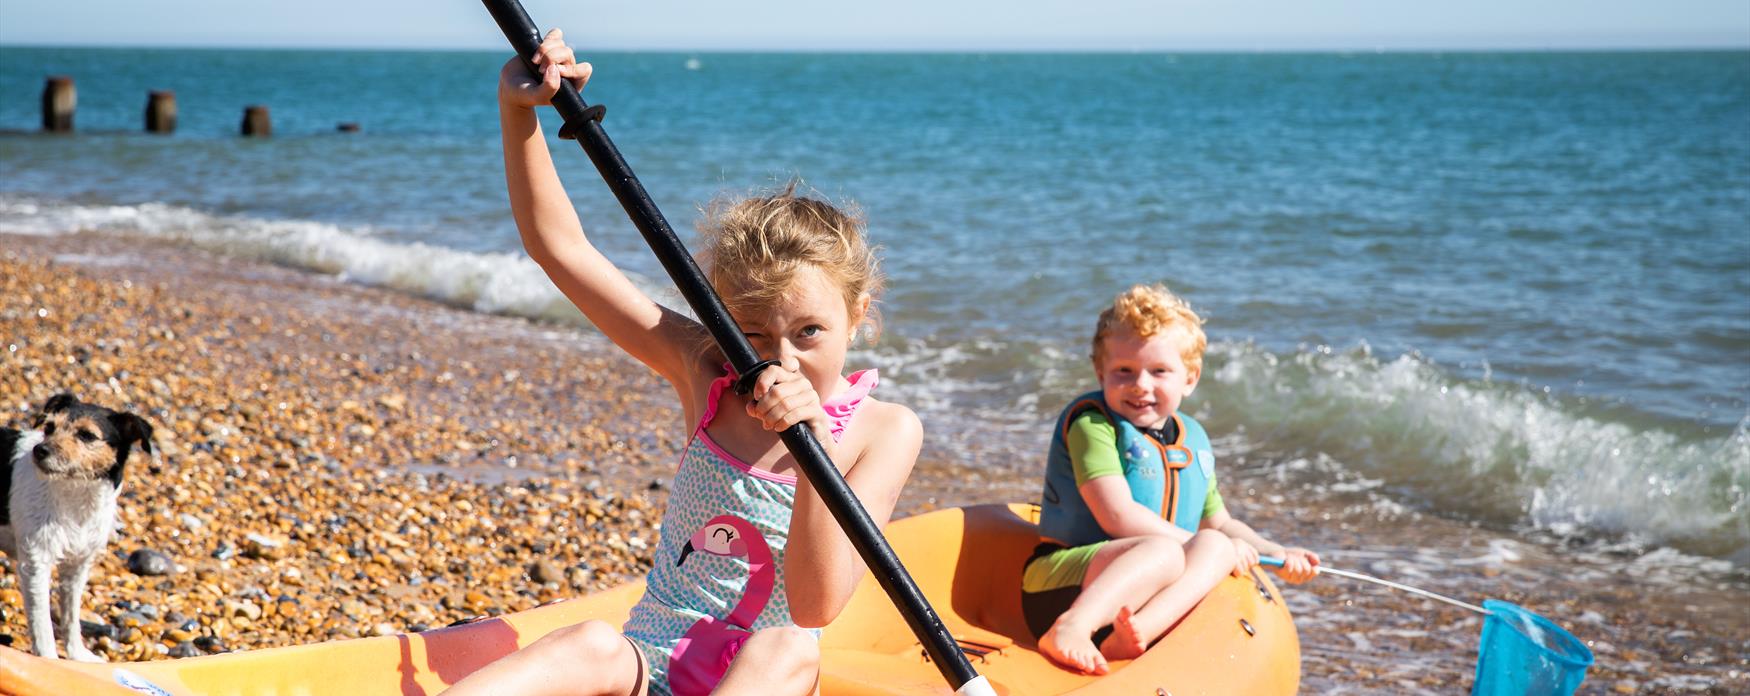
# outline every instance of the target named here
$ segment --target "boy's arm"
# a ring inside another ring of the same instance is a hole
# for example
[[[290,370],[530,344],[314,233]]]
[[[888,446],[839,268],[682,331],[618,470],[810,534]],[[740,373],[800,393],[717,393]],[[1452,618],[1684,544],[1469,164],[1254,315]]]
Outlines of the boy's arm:
[[[1303,582],[1316,574],[1315,570],[1320,561],[1316,553],[1303,548],[1283,546],[1265,539],[1248,525],[1229,514],[1224,505],[1203,519],[1200,527],[1217,530],[1232,538],[1249,544],[1260,555],[1281,558],[1285,563],[1275,571],[1285,579],[1295,583]]]
[[[1133,499],[1127,482],[1122,475],[1106,475],[1091,479],[1079,487],[1081,495],[1103,530],[1114,539],[1152,535],[1169,537],[1182,544],[1190,540],[1191,534],[1166,520]]]
[[[1222,532],[1230,537],[1242,540],[1253,546],[1262,555],[1280,557],[1285,553],[1285,547],[1266,540],[1248,525],[1231,516],[1223,506],[1201,522],[1202,527]]]
[[[700,329],[693,321],[652,301],[589,242],[568,196],[558,176],[533,107],[549,100],[563,78],[579,84],[589,78],[590,66],[577,63],[556,29],[544,40],[537,66],[543,73],[531,76],[517,58],[509,61],[501,72],[499,102],[507,189],[512,210],[524,247],[564,295],[616,344],[680,388],[690,374],[692,349]]]
[[[1160,517],[1157,513],[1134,500],[1118,458],[1115,429],[1103,414],[1090,411],[1074,419],[1066,434],[1065,442],[1081,496],[1103,531],[1113,539],[1155,535],[1169,537],[1180,543],[1188,541],[1191,535]]]

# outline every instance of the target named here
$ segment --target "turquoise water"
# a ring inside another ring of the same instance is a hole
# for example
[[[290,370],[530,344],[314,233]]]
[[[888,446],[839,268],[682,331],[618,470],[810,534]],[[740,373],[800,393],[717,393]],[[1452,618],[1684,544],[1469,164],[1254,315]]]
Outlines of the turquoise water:
[[[893,394],[924,413],[939,453],[976,443],[1031,473],[1055,408],[1089,383],[1084,344],[1099,304],[1130,282],[1165,281],[1204,311],[1213,343],[1208,376],[1189,405],[1216,433],[1281,461],[1320,459],[1378,483],[1383,495],[1444,514],[1574,536],[1640,540],[1750,563],[1750,52],[1691,53],[1094,55],[600,54],[587,98],[608,106],[607,129],[675,227],[685,231],[706,201],[799,177],[830,197],[855,199],[886,251],[885,337],[856,359],[883,367]],[[579,321],[518,251],[502,188],[493,100],[499,53],[0,49],[0,129],[19,131],[0,138],[0,230],[158,235],[432,296],[483,311]],[[580,152],[555,140],[562,172],[598,244],[660,291],[660,271]],[[81,92],[76,136],[35,136],[43,77],[73,75]],[[147,89],[175,89],[182,125],[173,137],[138,135]],[[276,137],[252,142],[233,136],[246,104],[271,107]],[[337,122],[360,123],[357,134],[335,133]]]

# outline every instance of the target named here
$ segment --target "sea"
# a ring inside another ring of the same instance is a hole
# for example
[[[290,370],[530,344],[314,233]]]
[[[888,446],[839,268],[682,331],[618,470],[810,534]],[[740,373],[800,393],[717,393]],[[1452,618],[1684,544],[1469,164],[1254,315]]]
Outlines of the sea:
[[[1211,342],[1201,385],[1186,404],[1225,448],[1291,473],[1305,495],[1353,494],[1541,543],[1661,551],[1722,566],[1741,581],[1750,565],[1750,51],[1614,52],[947,54],[585,52],[596,72],[584,95],[607,109],[604,127],[674,228],[685,238],[710,203],[798,182],[823,197],[857,207],[883,252],[882,334],[850,363],[881,368],[887,397],[915,408],[926,423],[928,455],[949,461],[975,450],[967,476],[1036,477],[1050,422],[1068,399],[1095,386],[1087,355],[1096,313],[1117,292],[1134,283],[1164,283],[1201,311]],[[0,232],[43,236],[82,232],[161,239],[437,299],[470,310],[588,326],[521,252],[504,191],[494,92],[506,51],[186,50],[0,47]],[[669,281],[577,145],[556,139],[557,116],[545,120],[562,176],[593,241],[659,300],[680,307]],[[73,135],[40,134],[40,98],[48,75],[72,76],[79,95]],[[173,90],[180,123],[172,136],[141,132],[148,91]],[[272,138],[238,136],[248,105],[269,107]]]

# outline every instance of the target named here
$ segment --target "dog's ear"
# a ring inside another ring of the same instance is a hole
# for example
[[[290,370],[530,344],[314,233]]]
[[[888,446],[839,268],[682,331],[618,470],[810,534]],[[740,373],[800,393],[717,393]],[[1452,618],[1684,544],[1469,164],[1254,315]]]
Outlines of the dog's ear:
[[[39,411],[31,426],[35,429],[40,429],[47,419],[48,415],[65,411],[78,403],[77,398],[70,393],[63,392],[54,396],[47,400]]]
[[[73,394],[64,392],[51,397],[43,406],[41,411],[45,413],[55,413],[64,411],[79,402]]]
[[[110,416],[111,424],[121,436],[123,442],[128,443],[138,442],[143,450],[148,454],[156,454],[153,442],[154,429],[148,422],[138,416],[131,413],[116,413]]]
[[[116,462],[107,473],[107,478],[118,488],[121,483],[122,473],[132,445],[137,441],[144,453],[155,456],[156,451],[153,442],[154,428],[145,420],[131,413],[115,413],[110,416],[110,423],[120,437],[122,444],[118,450]]]

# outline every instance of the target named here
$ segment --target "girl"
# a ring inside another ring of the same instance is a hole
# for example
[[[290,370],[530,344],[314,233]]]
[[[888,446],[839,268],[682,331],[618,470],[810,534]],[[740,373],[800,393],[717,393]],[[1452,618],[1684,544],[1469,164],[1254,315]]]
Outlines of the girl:
[[[623,632],[599,620],[564,628],[478,671],[452,688],[450,694],[801,694],[814,689],[818,661],[817,632],[844,608],[865,568],[817,494],[801,480],[777,433],[796,423],[807,423],[878,525],[885,525],[921,445],[922,425],[910,410],[869,397],[878,380],[873,369],[841,377],[847,351],[865,322],[874,323],[869,306],[882,281],[859,221],[832,206],[788,191],[727,206],[705,225],[707,275],[760,356],[780,363],[763,371],[747,397],[726,388],[732,376],[701,325],[650,300],[588,242],[555,170],[533,107],[549,103],[564,78],[581,88],[592,73],[553,30],[534,61],[542,74],[533,76],[515,57],[500,71],[499,102],[509,197],[525,248],[563,293],[611,340],[672,384],[692,433],[673,484],[645,594],[633,609]]]

